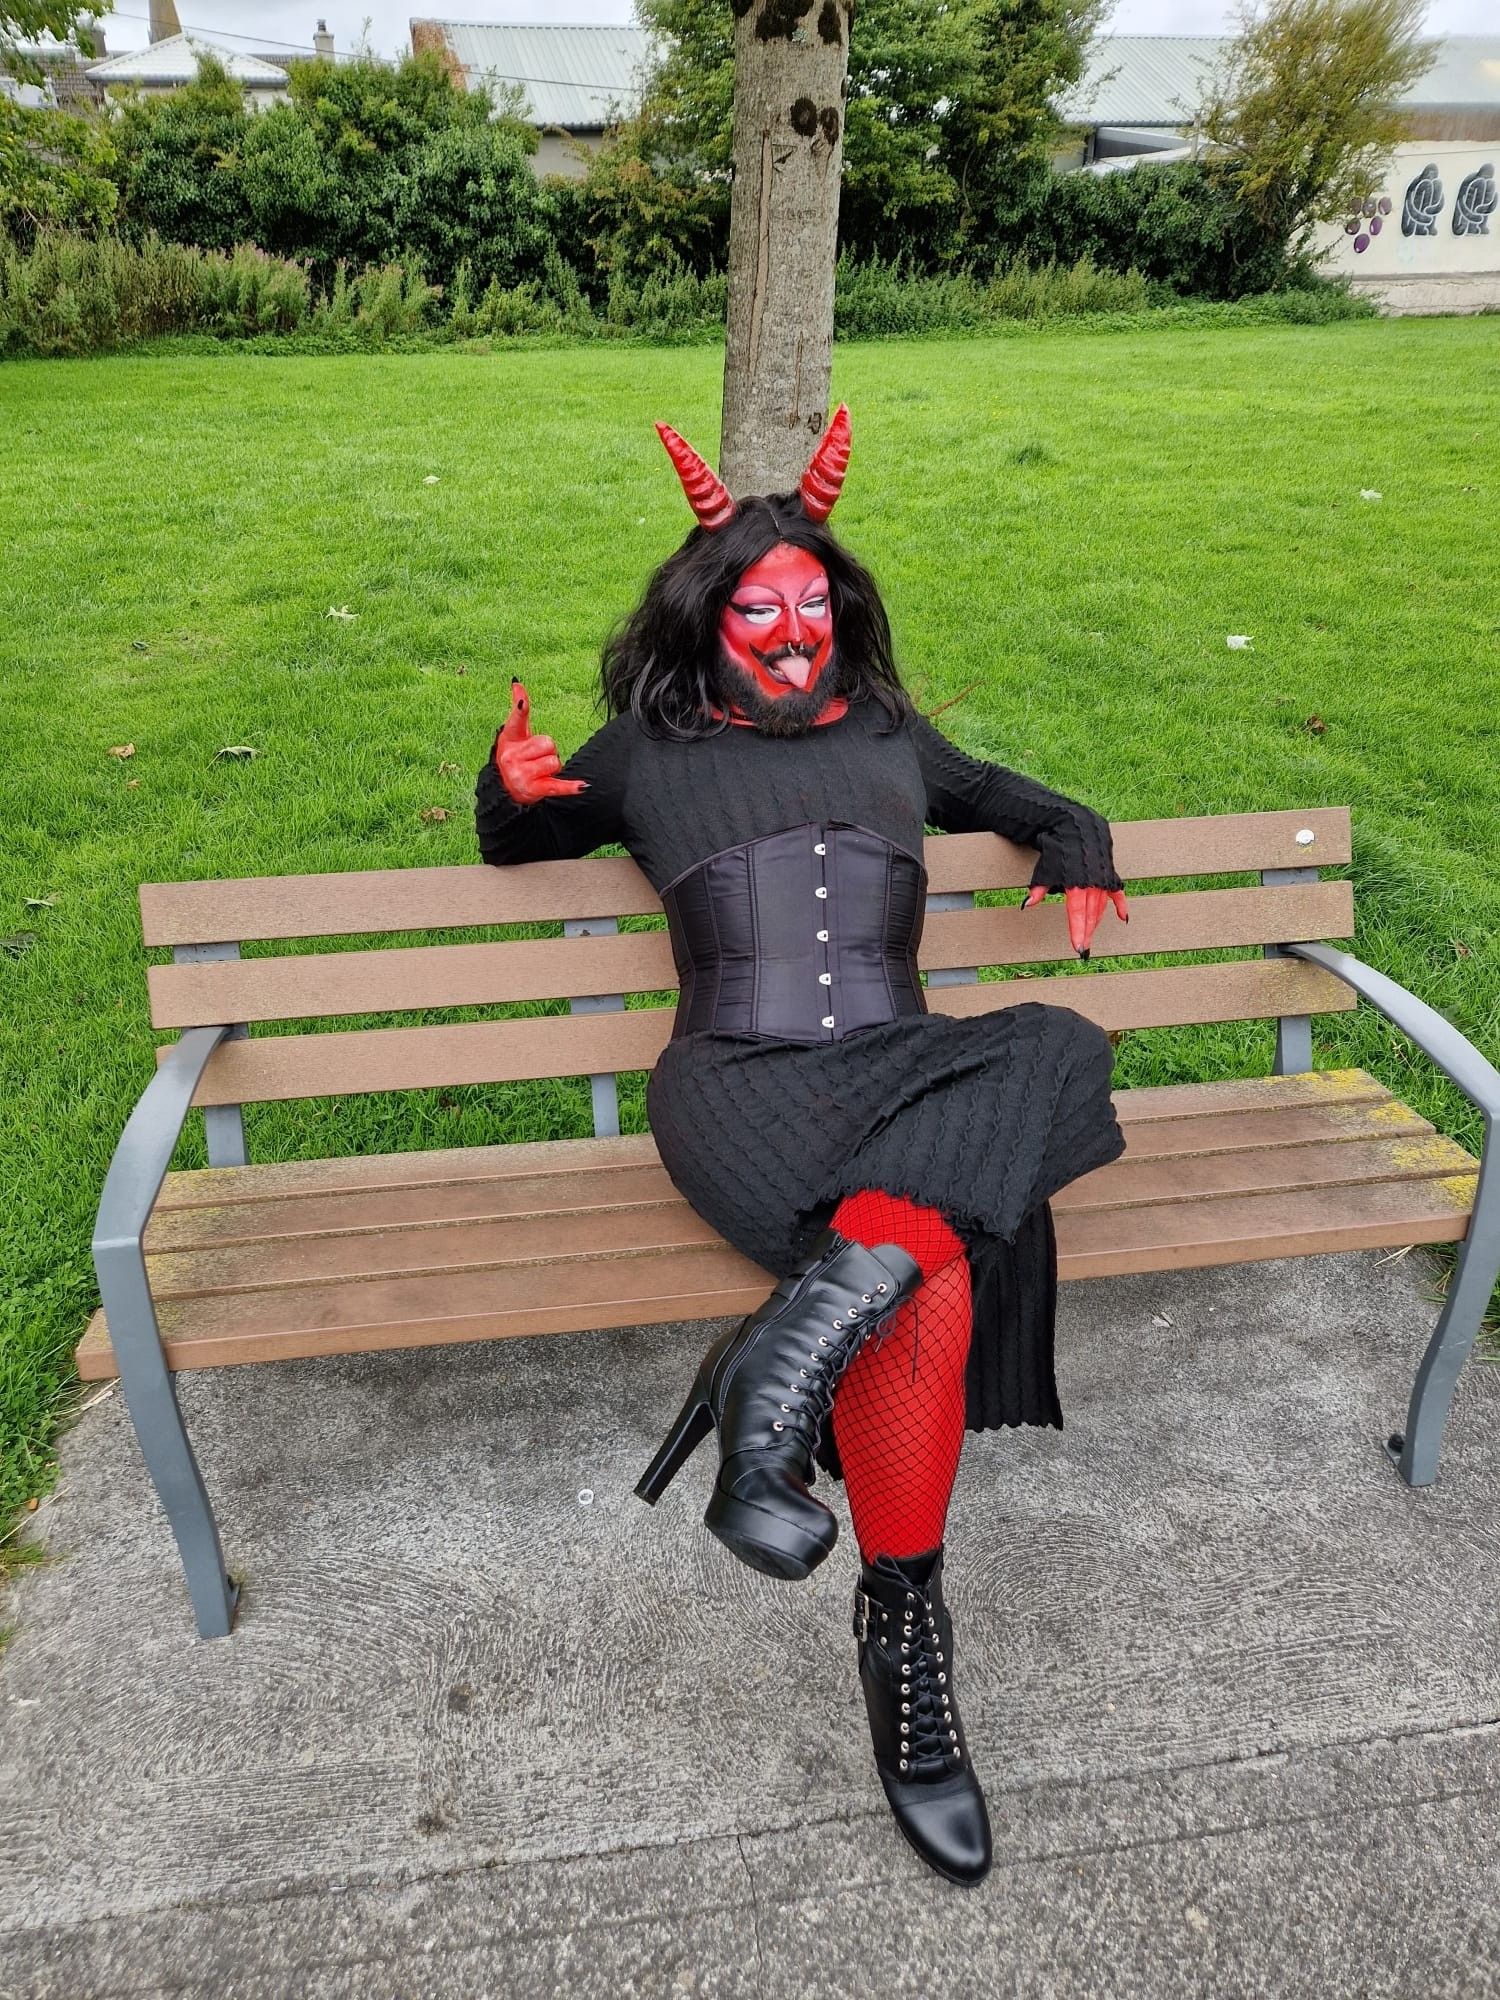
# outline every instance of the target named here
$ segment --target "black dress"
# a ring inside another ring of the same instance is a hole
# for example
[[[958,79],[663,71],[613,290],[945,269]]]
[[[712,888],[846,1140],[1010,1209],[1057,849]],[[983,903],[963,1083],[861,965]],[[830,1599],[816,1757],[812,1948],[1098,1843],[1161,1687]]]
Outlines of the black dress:
[[[823,1044],[711,1031],[680,1033],[666,1048],[647,1085],[648,1118],[664,1165],[682,1194],[728,1241],[776,1277],[795,1267],[843,1194],[874,1186],[940,1210],[967,1245],[974,1289],[974,1334],[968,1376],[969,1427],[1061,1422],[1051,1359],[1056,1275],[1049,1198],[1068,1182],[1118,1156],[1124,1146],[1110,1101],[1111,1051],[1105,1034],[1071,1010],[1031,1002],[968,1018],[910,1014]],[[1105,820],[1011,771],[967,757],[920,716],[893,726],[876,702],[862,702],[837,721],[785,739],[740,726],[688,743],[651,737],[629,716],[614,717],[565,764],[565,775],[588,780],[584,793],[521,808],[506,795],[492,761],[479,774],[476,815],[483,859],[498,864],[580,856],[605,843],[622,842],[659,892],[723,851],[795,828],[835,823],[866,829],[921,861],[925,824],[947,831],[993,831],[1039,849],[1034,880],[1052,888],[1118,885]]]

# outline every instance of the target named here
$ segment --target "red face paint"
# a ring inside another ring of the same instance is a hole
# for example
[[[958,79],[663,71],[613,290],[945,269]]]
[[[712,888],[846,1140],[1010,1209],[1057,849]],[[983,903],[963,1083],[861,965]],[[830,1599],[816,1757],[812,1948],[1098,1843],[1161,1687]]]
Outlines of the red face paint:
[[[828,579],[823,567],[810,553],[782,542],[743,572],[721,617],[720,632],[727,656],[753,679],[763,693],[774,699],[811,688],[828,663],[833,646],[833,621]]]

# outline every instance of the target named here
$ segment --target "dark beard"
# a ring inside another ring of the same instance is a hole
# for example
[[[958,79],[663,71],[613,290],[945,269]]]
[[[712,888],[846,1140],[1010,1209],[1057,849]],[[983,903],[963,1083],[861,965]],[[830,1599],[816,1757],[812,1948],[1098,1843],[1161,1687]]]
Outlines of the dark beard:
[[[740,711],[760,732],[777,737],[800,736],[812,728],[838,690],[839,676],[836,651],[832,654],[812,686],[805,690],[790,689],[781,696],[769,696],[752,675],[721,651],[716,663],[713,687],[720,705]]]

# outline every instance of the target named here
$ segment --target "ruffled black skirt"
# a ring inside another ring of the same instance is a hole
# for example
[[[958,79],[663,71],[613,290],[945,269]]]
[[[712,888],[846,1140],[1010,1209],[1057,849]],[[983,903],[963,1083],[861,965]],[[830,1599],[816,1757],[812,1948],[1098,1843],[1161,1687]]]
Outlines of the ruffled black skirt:
[[[933,1014],[898,1019],[831,1044],[803,1045],[703,1031],[671,1041],[648,1082],[647,1109],[659,1153],[674,1183],[692,1206],[738,1250],[778,1277],[797,1265],[843,1195],[872,1186],[939,1210],[964,1241],[971,1266],[975,1324],[968,1371],[968,1427],[1062,1423],[1053,1363],[1057,1260],[1048,1199],[1069,1182],[1119,1156],[1124,1144],[1110,1098],[1111,1049],[1105,1033],[1068,1009],[1029,1003],[964,1019]]]

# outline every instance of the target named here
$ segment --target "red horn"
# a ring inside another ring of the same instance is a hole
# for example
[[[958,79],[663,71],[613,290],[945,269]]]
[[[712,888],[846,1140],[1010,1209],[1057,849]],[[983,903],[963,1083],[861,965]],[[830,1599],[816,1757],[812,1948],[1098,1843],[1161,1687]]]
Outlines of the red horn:
[[[697,452],[668,424],[657,422],[656,429],[677,471],[687,498],[698,520],[705,530],[713,532],[721,528],[733,517],[736,509],[735,503],[727,488]]]
[[[821,522],[827,519],[839,497],[849,461],[851,430],[847,406],[841,403],[812,456],[799,486],[804,512],[812,520]]]

